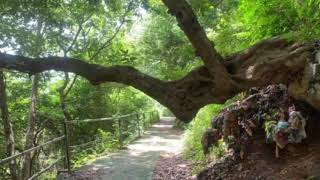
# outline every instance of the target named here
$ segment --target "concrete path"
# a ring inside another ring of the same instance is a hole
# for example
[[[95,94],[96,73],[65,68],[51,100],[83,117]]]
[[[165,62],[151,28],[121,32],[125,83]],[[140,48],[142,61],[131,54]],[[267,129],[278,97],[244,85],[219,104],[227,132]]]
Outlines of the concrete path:
[[[79,171],[75,173],[75,177],[69,179],[81,179],[104,180],[150,180],[155,166],[156,161],[160,158],[160,154],[168,153],[172,153],[176,154],[180,152],[182,147],[182,133],[172,129],[173,122],[173,118],[167,117],[162,117],[160,121],[152,126],[152,128],[145,132],[143,136],[128,146],[128,148],[107,156],[101,157],[85,166]]]

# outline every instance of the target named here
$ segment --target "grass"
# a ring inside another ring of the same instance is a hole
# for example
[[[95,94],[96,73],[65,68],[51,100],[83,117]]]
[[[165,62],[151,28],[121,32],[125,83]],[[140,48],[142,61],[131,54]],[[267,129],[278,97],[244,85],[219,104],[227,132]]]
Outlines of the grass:
[[[221,141],[218,146],[213,147],[210,152],[209,158],[203,154],[201,141],[203,133],[207,131],[211,124],[212,119],[226,106],[224,105],[208,105],[201,109],[193,121],[187,126],[184,142],[183,156],[187,159],[193,161],[194,165],[193,173],[197,173],[202,170],[204,166],[208,163],[208,159],[214,159],[220,157],[224,154],[225,150],[225,144]]]

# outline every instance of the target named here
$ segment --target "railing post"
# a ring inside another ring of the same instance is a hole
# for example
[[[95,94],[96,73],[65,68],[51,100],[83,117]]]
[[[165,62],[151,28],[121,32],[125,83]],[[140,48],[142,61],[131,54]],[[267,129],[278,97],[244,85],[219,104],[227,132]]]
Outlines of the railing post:
[[[154,111],[151,111],[151,115],[152,123],[156,122],[155,121],[154,116]]]
[[[138,133],[138,137],[141,137],[140,124],[139,120],[140,122],[139,115],[137,112],[136,117],[137,121]]]
[[[63,121],[64,130],[64,134],[65,138],[64,137],[64,142],[65,148],[64,146],[65,152],[65,161],[64,165],[65,167],[63,168],[66,168],[69,174],[71,173],[70,160],[69,142],[68,133],[68,129],[67,125],[68,126],[66,121],[67,120]]]
[[[121,118],[117,118],[118,126],[118,134],[119,148],[122,148],[123,146],[122,137],[121,122]]]
[[[148,112],[148,116],[149,128],[151,126],[152,122],[152,117],[151,112]]]
[[[158,122],[160,120],[160,116],[158,111],[156,111],[156,116]]]
[[[143,130],[147,129],[146,128],[146,124],[145,113],[143,111],[142,116],[142,118],[143,122],[142,120],[143,124]]]

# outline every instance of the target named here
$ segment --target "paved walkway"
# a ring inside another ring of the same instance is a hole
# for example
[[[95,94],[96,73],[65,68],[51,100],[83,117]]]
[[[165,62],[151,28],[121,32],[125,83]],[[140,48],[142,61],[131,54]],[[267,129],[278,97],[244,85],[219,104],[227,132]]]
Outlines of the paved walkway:
[[[75,178],[70,179],[81,179],[104,180],[150,180],[155,166],[156,161],[160,158],[160,154],[167,153],[174,153],[176,154],[180,152],[182,147],[182,137],[181,133],[172,129],[173,118],[163,117],[160,121],[152,126],[149,130],[145,132],[143,136],[128,146],[128,148],[107,156],[101,157],[85,166],[79,171],[75,173]]]

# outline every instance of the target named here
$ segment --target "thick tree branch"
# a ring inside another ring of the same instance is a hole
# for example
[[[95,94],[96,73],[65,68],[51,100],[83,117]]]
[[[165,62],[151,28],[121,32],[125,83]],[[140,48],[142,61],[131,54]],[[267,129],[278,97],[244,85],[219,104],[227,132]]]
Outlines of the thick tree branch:
[[[197,56],[200,56],[207,68],[210,70],[214,68],[220,68],[219,71],[223,71],[224,67],[220,63],[223,59],[220,54],[216,51],[214,47],[214,43],[210,41],[206,34],[204,30],[199,23],[196,16],[193,11],[190,5],[184,0],[163,0],[164,4],[168,7],[170,14],[176,17],[179,26],[184,32],[192,44],[195,49]]]
[[[312,53],[314,49],[314,43],[294,43],[278,37],[262,41],[242,52],[236,54],[227,59],[225,64],[227,68],[231,78],[238,82],[241,82],[242,86],[250,87],[255,86],[264,86],[268,84],[276,84],[280,83],[289,84],[292,79],[294,79],[297,74],[301,73],[306,64],[308,59],[313,59]]]
[[[130,85],[142,91],[170,109],[178,118],[186,122],[191,121],[200,108],[211,103],[222,103],[231,97],[251,87],[264,86],[277,83],[283,83],[290,86],[293,83],[298,84],[299,80],[304,76],[304,69],[308,63],[314,63],[314,44],[312,43],[294,43],[278,38],[264,41],[252,47],[229,58],[225,65],[228,72],[217,77],[211,74],[206,66],[200,67],[192,71],[184,77],[176,81],[168,82],[162,81],[142,73],[130,66],[119,66],[105,67],[98,65],[85,62],[78,59],[64,57],[30,58],[16,55],[0,54],[0,68],[12,69],[31,74],[49,70],[54,70],[68,72],[72,72],[87,79],[93,84],[99,84],[105,82],[116,82]],[[311,102],[316,108],[320,109],[320,99],[308,96],[308,102]],[[311,80],[303,80],[308,82]],[[320,87],[317,91],[319,93]]]
[[[105,82],[117,82],[131,85],[135,86],[135,84],[139,82],[132,82],[138,78],[142,78],[148,82],[152,81],[156,81],[156,79],[141,73],[135,69],[129,66],[118,66],[106,67],[95,64],[91,64],[74,58],[62,57],[58,57],[32,58],[16,55],[12,55],[0,53],[0,67],[1,67],[31,74],[35,74],[43,71],[52,70],[68,72],[72,72],[81,76],[87,79],[93,84],[99,84]]]
[[[206,68],[202,67],[193,71],[187,76],[179,81],[169,82],[165,82],[142,73],[132,67],[126,66],[119,66],[105,67],[94,64],[90,64],[77,59],[57,57],[37,58],[29,58],[16,55],[0,54],[0,67],[16,70],[30,74],[34,74],[48,70],[52,70],[68,72],[72,72],[89,80],[93,84],[99,84],[105,82],[116,82],[130,85],[144,92],[172,110],[177,116],[179,118],[186,121],[190,121],[201,107],[211,102],[221,102],[226,99],[222,94],[215,93],[211,94],[210,92],[210,88],[214,88],[210,78],[205,75],[209,75]],[[207,96],[206,93],[210,93]]]
[[[17,55],[12,55],[0,53],[0,67],[1,67],[31,74],[35,74],[39,72],[50,70],[62,71],[67,72],[72,72],[85,78],[95,85],[105,82],[116,82],[125,84],[130,85],[136,88],[141,90],[152,97],[158,99],[162,96],[159,92],[166,92],[166,87],[165,82],[142,73],[135,69],[129,66],[120,66],[104,67],[99,65],[93,64],[88,63],[77,59],[64,57],[29,58]]]

